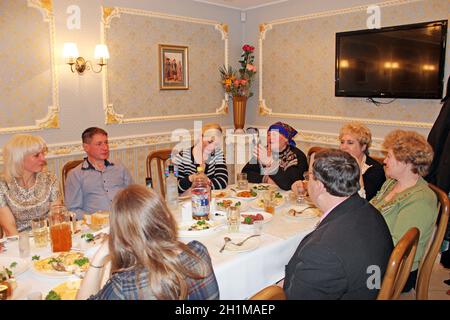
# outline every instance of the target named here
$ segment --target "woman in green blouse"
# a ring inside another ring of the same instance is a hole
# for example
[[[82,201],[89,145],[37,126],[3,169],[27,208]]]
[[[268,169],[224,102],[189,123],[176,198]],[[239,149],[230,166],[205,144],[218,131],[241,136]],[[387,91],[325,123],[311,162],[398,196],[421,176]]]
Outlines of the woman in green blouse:
[[[388,179],[383,185],[377,195],[370,201],[381,213],[385,219],[389,228],[395,245],[410,228],[417,227],[420,232],[420,236],[416,254],[410,275],[403,291],[407,292],[415,287],[417,276],[418,267],[432,233],[437,217],[437,200],[433,191],[429,188],[427,183],[422,177],[427,173],[433,157],[433,150],[422,135],[412,131],[395,130],[386,136],[383,145],[388,152],[384,162],[386,175]]]

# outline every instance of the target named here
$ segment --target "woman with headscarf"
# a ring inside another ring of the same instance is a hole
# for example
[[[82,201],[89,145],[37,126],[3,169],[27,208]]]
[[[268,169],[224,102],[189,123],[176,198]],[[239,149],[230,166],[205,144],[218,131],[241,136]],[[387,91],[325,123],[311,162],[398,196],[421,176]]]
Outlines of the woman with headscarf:
[[[308,170],[307,159],[304,153],[296,147],[296,143],[293,139],[297,133],[295,129],[283,122],[277,122],[269,127],[267,135],[267,148],[258,143],[254,151],[254,155],[250,161],[245,166],[241,172],[247,173],[248,181],[252,183],[266,183],[276,185],[284,190],[289,190],[293,182],[302,177],[304,172]]]

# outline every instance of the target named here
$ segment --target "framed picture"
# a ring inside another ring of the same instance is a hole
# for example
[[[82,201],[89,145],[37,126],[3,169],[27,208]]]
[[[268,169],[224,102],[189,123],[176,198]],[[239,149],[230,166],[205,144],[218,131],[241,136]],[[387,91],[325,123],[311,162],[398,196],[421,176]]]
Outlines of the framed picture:
[[[161,45],[160,43],[159,48],[160,83],[160,89],[163,90],[169,89],[170,90],[185,90],[189,89],[188,78],[188,47],[184,46],[166,45]]]

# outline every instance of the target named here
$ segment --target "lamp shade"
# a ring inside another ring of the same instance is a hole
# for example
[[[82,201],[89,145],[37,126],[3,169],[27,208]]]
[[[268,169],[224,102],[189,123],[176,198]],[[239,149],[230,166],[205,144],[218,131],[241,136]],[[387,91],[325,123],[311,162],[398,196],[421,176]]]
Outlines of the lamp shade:
[[[78,48],[77,50],[77,45],[74,43],[65,43],[64,45],[63,54],[65,58],[77,58],[79,55]]]
[[[95,50],[95,54],[94,52],[95,59],[109,59],[109,52],[107,46],[103,44],[98,44],[100,45],[96,45]]]

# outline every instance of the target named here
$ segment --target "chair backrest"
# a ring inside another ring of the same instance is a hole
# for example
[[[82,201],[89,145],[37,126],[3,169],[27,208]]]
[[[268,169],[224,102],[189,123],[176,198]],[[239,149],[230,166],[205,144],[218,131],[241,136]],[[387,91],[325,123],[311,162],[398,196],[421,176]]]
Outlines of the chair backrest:
[[[62,191],[64,196],[65,190],[65,182],[67,178],[67,176],[70,170],[74,169],[76,167],[85,160],[80,159],[78,160],[73,160],[68,162],[63,166],[62,171],[61,181],[62,185]]]
[[[415,226],[407,231],[399,241],[391,254],[378,296],[377,297],[378,300],[396,300],[400,295],[410,274],[415,255],[420,234],[419,230]]]
[[[251,297],[250,296],[250,300],[286,300],[286,296],[284,290],[279,286],[275,285],[271,285],[263,289]]]
[[[152,179],[154,189],[156,185],[159,185],[160,193],[165,199],[164,171],[165,167],[165,163],[171,155],[173,149],[163,149],[150,152],[146,160],[147,177],[153,178]],[[158,176],[152,174],[152,160],[156,160],[156,164]],[[156,176],[158,179],[158,184],[155,180]]]
[[[422,259],[418,274],[418,279],[416,285],[416,299],[421,300],[428,300],[428,291],[430,279],[433,267],[446,231],[449,218],[449,204],[450,202],[447,194],[438,187],[429,183],[429,187],[435,192],[438,199],[438,203],[440,218],[437,227],[431,240],[429,248]]]

